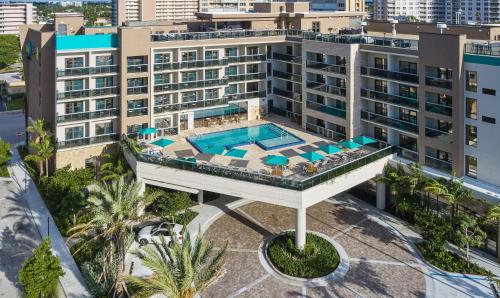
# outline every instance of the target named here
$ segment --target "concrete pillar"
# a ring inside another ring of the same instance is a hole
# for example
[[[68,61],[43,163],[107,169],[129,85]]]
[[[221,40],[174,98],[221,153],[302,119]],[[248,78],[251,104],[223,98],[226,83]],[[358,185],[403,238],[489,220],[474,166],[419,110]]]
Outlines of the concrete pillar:
[[[204,192],[203,190],[199,190],[197,198],[198,198],[198,203],[199,205],[203,204],[203,196]]]
[[[296,210],[296,247],[302,249],[304,248],[306,241],[306,208],[299,208],[297,209]]]
[[[381,181],[377,181],[376,184],[376,207],[381,210],[384,210],[386,206],[386,185],[382,182]],[[381,176],[377,176],[377,178],[379,177]]]
[[[141,184],[140,191],[139,189],[139,194],[140,196],[144,195],[146,189],[145,186],[146,186],[143,179],[138,177],[137,180],[137,182]],[[143,205],[144,206],[140,206],[139,211],[138,210],[139,215],[144,215],[145,211],[145,206]]]

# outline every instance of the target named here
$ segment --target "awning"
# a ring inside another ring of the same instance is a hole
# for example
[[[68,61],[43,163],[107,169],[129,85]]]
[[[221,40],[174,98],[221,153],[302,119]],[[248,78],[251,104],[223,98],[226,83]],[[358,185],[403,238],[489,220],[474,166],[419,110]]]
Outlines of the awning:
[[[341,149],[331,144],[326,144],[328,145],[321,146],[319,149],[323,151],[328,154],[334,154],[342,151]]]
[[[352,141],[359,144],[364,145],[377,142],[377,140],[364,136],[358,136],[356,137],[351,139],[351,141]]]
[[[363,146],[359,144],[348,140],[346,140],[339,143],[337,144],[345,148],[349,149],[353,149],[358,148]]]
[[[150,143],[153,145],[155,145],[163,148],[175,142],[175,141],[163,138],[162,138]]]
[[[143,128],[139,130],[138,134],[143,135],[147,135],[156,133],[156,129],[154,128],[148,127],[150,128]]]
[[[309,151],[311,152],[308,152],[300,154],[301,157],[311,162],[315,162],[324,158],[324,156],[314,151]]]
[[[280,165],[287,165],[289,161],[287,157],[283,156],[273,155],[268,155],[266,158],[265,162],[266,164],[275,166]]]

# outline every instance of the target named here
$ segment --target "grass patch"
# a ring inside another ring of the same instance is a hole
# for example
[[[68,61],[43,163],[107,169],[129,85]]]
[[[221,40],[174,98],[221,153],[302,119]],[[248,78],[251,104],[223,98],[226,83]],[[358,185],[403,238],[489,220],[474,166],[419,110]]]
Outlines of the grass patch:
[[[0,177],[10,177],[10,175],[7,168],[7,165],[3,165],[1,166],[0,167]]]
[[[306,244],[303,250],[300,250],[295,247],[295,232],[291,231],[272,239],[269,243],[267,251],[269,258],[273,265],[281,272],[288,275],[301,278],[312,278],[321,277],[327,275],[337,268],[340,261],[339,254],[333,245],[328,241],[319,236],[310,233],[306,234]]]
[[[444,249],[440,249],[435,251],[430,250],[425,243],[425,242],[415,244],[427,262],[444,271],[466,274],[484,275],[485,276],[493,277],[493,274],[487,270],[473,263],[469,263],[463,258],[455,254]]]
[[[6,101],[6,106],[8,111],[15,110],[25,109],[25,98],[23,95],[22,97],[16,98],[14,98],[8,101]]]

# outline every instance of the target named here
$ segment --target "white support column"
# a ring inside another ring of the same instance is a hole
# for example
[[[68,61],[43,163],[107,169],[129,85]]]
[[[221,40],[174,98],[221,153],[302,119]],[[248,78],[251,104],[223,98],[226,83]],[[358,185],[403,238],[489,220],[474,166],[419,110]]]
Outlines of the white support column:
[[[203,190],[199,190],[197,198],[198,198],[198,203],[199,205],[203,204],[203,200],[204,192]]]
[[[296,242],[296,247],[300,249],[303,249],[305,245],[306,241],[306,208],[299,208],[297,209],[296,210],[296,238],[295,236]]]
[[[139,194],[140,196],[144,195],[145,192],[146,186],[143,179],[138,177],[137,180],[137,182],[141,184],[140,191],[139,189]],[[141,206],[139,209],[139,215],[144,215],[145,211],[145,206]]]
[[[386,185],[382,182],[381,181],[377,181],[376,184],[376,207],[381,210],[384,210],[386,206]],[[378,175],[377,178],[381,176],[379,175]]]

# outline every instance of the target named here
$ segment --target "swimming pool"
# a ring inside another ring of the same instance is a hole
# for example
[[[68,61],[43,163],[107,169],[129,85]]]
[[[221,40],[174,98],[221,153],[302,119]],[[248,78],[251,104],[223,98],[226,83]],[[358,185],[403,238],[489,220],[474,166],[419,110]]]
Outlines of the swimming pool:
[[[218,146],[230,149],[234,147],[246,145],[254,143],[265,150],[271,150],[294,145],[305,143],[303,140],[276,125],[270,123],[256,126],[240,128],[204,134],[202,135],[188,137],[186,138],[198,151],[203,152],[210,148]]]

